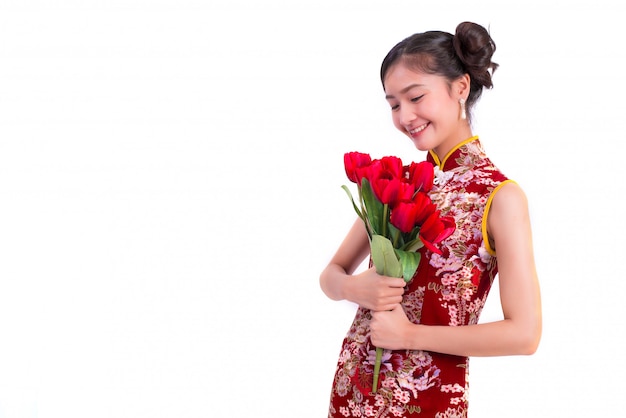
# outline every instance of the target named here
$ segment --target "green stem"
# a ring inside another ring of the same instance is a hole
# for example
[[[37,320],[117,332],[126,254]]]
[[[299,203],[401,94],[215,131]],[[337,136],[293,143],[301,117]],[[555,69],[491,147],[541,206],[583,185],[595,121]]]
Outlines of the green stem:
[[[364,201],[361,189],[361,187],[357,187],[358,193],[358,195],[361,208],[361,211],[363,215],[363,221],[368,235],[370,239],[371,240],[373,232],[369,223],[369,220],[367,210]]]
[[[395,249],[397,249],[400,247],[399,242],[402,233],[400,232],[399,232],[393,237],[393,241],[392,244]]]
[[[389,211],[389,205],[384,203],[383,210],[382,226],[381,231],[382,229],[381,235],[387,238],[388,238],[388,231]]]
[[[378,347],[376,349],[376,359],[374,368],[374,372],[372,389],[372,393],[376,393],[377,391],[379,374],[380,372],[380,368],[382,360],[383,349]]]
[[[384,275],[395,277],[402,277],[402,266],[395,253],[393,245],[387,236],[388,232],[389,208],[389,204],[383,204],[383,215],[381,229],[381,234],[383,238],[377,239],[375,245],[372,245],[371,252],[377,272]],[[380,369],[382,359],[383,349],[377,346],[373,377],[372,394],[377,392]],[[387,254],[386,258],[383,254]],[[379,260],[377,264],[376,260]],[[394,263],[392,265],[392,259]]]

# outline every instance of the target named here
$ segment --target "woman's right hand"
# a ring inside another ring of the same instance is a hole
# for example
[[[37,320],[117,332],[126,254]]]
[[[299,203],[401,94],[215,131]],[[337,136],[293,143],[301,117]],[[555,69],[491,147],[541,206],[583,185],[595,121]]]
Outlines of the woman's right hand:
[[[346,281],[345,295],[347,299],[357,304],[362,307],[375,311],[383,311],[390,310],[396,305],[401,303],[406,283],[402,278],[394,278],[377,274],[374,267],[373,267],[353,276]]]
[[[377,274],[374,267],[365,270],[357,274],[353,274],[370,253],[370,246],[368,236],[362,221],[358,218],[337,251],[320,275],[320,285],[325,294],[333,300],[348,300],[364,308],[376,311],[390,310],[397,304],[401,302],[404,291],[405,283],[402,278],[394,278]]]

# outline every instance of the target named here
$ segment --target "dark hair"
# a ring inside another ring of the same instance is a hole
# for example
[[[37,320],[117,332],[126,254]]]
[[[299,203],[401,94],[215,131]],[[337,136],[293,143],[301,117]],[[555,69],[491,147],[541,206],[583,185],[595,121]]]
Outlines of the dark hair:
[[[466,74],[470,75],[470,92],[466,102],[468,113],[481,96],[484,87],[493,88],[492,75],[499,65],[491,61],[496,46],[489,33],[484,27],[472,22],[463,22],[457,26],[455,35],[440,31],[429,31],[415,34],[401,41],[390,50],[382,62],[380,76],[384,88],[385,77],[391,67],[398,62],[402,62],[410,68],[430,74],[441,75],[451,82]]]

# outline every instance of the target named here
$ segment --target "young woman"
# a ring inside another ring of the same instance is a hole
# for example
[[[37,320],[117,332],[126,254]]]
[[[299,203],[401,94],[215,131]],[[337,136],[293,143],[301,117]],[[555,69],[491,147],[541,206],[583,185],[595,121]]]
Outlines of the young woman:
[[[496,46],[486,29],[474,23],[465,22],[456,27],[456,34],[434,31],[415,34],[394,46],[382,62],[381,79],[395,127],[407,136],[419,150],[428,151],[427,158],[434,166],[435,178],[430,197],[442,214],[455,218],[455,233],[441,243],[442,256],[423,247],[419,269],[411,281],[378,275],[373,267],[357,274],[352,274],[369,253],[369,240],[361,218],[357,220],[320,276],[321,289],[333,300],[349,300],[359,305],[354,321],[342,345],[331,394],[329,417],[467,417],[469,356],[529,355],[537,350],[541,333],[541,302],[533,252],[527,200],[521,188],[508,178],[487,158],[477,136],[471,132],[471,111],[485,88],[492,88],[492,74],[498,65],[491,61]],[[495,322],[477,324],[495,275],[498,275],[503,319]],[[378,389],[372,393],[373,366],[376,346],[384,349]]]

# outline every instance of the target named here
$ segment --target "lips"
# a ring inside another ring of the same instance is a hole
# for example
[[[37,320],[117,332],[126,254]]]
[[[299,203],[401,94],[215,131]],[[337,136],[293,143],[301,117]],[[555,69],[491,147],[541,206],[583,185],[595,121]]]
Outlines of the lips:
[[[412,129],[408,129],[409,134],[413,136],[418,134],[422,131],[429,126],[430,123],[426,123],[422,125]]]

